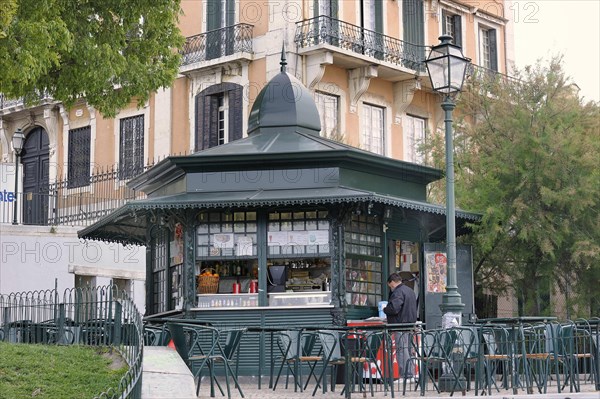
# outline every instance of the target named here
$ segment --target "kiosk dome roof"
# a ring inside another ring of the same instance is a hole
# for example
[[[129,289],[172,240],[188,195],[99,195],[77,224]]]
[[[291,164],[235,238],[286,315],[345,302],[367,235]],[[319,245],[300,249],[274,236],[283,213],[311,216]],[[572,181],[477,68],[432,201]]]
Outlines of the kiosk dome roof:
[[[296,132],[301,132],[318,135],[321,129],[319,114],[311,93],[300,81],[286,72],[287,63],[282,49],[281,71],[273,78],[267,84],[258,95],[251,110],[248,122],[248,135],[273,129],[280,133],[285,131]]]

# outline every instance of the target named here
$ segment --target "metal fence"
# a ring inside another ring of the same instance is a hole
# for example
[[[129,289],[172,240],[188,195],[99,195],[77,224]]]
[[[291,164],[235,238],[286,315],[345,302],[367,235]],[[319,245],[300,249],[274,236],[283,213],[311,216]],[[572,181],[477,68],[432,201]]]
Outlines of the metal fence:
[[[98,287],[76,288],[65,290],[62,296],[55,290],[23,292],[0,295],[0,340],[11,343],[73,344],[97,346],[110,346],[117,350],[128,366],[128,371],[122,378],[118,387],[110,387],[97,398],[139,398],[141,394],[141,385],[143,350],[143,328],[142,317],[132,300],[114,285]]]

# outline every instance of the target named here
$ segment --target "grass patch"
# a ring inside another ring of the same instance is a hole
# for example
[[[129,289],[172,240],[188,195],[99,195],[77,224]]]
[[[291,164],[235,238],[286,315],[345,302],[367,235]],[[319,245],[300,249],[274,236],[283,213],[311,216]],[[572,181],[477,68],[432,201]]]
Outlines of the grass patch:
[[[0,398],[37,398],[55,398],[90,399],[111,387],[117,388],[121,378],[127,371],[126,363],[122,361],[116,351],[110,352],[109,348],[92,347],[75,345],[69,346],[42,345],[32,344],[11,344],[0,341]]]

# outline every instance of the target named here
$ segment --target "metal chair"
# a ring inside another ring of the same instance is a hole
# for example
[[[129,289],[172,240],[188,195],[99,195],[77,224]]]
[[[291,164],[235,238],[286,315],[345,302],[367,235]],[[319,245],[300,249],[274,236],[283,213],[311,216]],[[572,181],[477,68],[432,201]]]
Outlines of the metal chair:
[[[219,345],[220,331],[212,326],[204,325],[175,322],[168,322],[167,325],[176,349],[191,370],[197,380],[196,390],[196,394],[199,395],[202,379],[202,372],[206,366],[209,371],[209,376],[211,384],[211,397],[215,397],[215,384],[223,396],[224,392],[216,377],[215,370],[215,363],[220,362],[226,364],[224,368],[228,398],[231,398],[231,394],[229,382],[229,375],[231,371],[229,360],[224,354]],[[243,398],[243,394],[236,378],[235,382]]]
[[[289,382],[289,375],[292,374],[294,379],[294,391],[298,390],[303,391],[308,383],[313,372],[316,363],[322,359],[319,354],[315,355],[313,354],[316,338],[316,334],[309,332],[303,332],[300,330],[288,330],[275,333],[280,360],[280,364],[276,379],[273,385],[273,390],[275,390],[284,368],[286,368],[286,389],[288,388]],[[310,370],[306,385],[303,385],[302,376],[303,363],[308,363],[310,366]]]
[[[512,349],[512,345],[510,344],[508,331],[503,326],[483,326],[480,331],[483,353],[485,378],[481,393],[487,391],[489,396],[493,385],[498,393],[500,390],[496,382],[496,375],[502,370],[502,382],[504,389],[508,389],[509,385],[509,380],[508,376],[512,372],[512,368],[516,366],[516,362],[519,358],[515,358]]]

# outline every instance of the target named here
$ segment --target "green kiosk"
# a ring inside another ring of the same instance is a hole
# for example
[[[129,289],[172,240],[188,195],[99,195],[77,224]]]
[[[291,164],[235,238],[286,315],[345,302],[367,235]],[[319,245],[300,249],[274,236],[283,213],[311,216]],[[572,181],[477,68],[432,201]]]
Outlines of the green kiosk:
[[[420,319],[432,328],[441,324],[441,313],[438,307],[444,282],[443,260],[445,227],[445,207],[426,202],[427,185],[443,177],[441,170],[388,158],[319,136],[320,119],[311,93],[296,79],[285,72],[285,59],[280,71],[257,96],[249,116],[247,137],[186,156],[170,156],[128,183],[130,187],[145,192],[148,198],[130,202],[79,233],[80,238],[146,246],[147,255],[146,278],[146,319],[172,317],[207,320],[222,326],[345,325],[348,320],[361,320],[377,315],[377,303],[388,298],[386,279],[391,272],[399,271],[418,294]],[[458,264],[459,287],[467,314],[473,310],[473,290],[470,252],[466,248],[459,251]],[[262,337],[252,335],[241,343],[240,374],[255,375],[257,345],[266,345]],[[456,211],[457,235],[465,232],[467,222],[478,221],[478,214]]]

